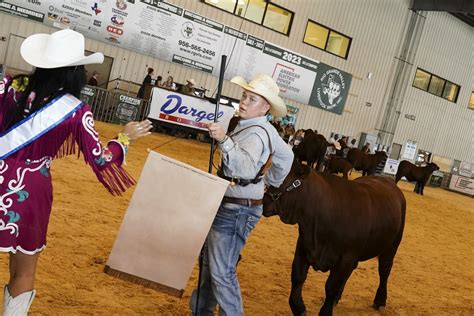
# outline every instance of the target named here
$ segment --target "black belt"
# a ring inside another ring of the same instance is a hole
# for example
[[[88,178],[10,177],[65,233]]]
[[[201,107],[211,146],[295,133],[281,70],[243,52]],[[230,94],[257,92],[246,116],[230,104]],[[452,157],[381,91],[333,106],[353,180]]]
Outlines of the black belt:
[[[224,196],[222,203],[239,204],[237,205],[249,206],[249,207],[261,205],[263,204],[263,199],[257,199],[259,200],[251,199],[247,199],[230,197]]]
[[[217,176],[231,182],[231,185],[235,185],[246,186],[250,184],[256,184],[260,182],[263,178],[264,177],[259,177],[252,179],[243,179],[225,176],[220,168],[217,172]]]

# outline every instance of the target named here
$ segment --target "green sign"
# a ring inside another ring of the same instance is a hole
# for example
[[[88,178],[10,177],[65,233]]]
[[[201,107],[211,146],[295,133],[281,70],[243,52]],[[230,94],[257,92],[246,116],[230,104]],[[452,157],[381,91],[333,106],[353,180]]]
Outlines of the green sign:
[[[224,27],[224,25],[212,20],[205,17],[197,14],[193,12],[189,11],[186,10],[183,15],[183,17],[192,21],[203,25],[214,29],[218,31],[223,31]]]
[[[443,179],[444,173],[439,171],[434,171],[432,175],[431,176],[429,184],[432,186],[440,187],[442,183]]]
[[[92,105],[94,96],[95,94],[95,89],[87,86],[85,86],[81,91],[80,95],[80,99],[81,101],[90,105]]]
[[[119,101],[114,115],[111,123],[119,124],[123,125],[131,121],[137,121],[141,108],[141,101],[143,100],[123,95],[119,95]]]
[[[247,45],[260,50],[263,50],[265,43],[264,41],[258,38],[254,37],[250,35],[249,34],[246,42],[246,46]]]
[[[239,31],[230,27],[226,26],[225,25],[224,32],[224,33],[228,34],[237,38],[245,41],[247,38],[247,34]]]
[[[33,20],[37,22],[43,22],[44,18],[44,14],[18,5],[3,1],[0,1],[0,11],[6,12],[11,14],[29,19]]]
[[[338,114],[342,114],[344,107],[347,98],[352,77],[351,75],[338,69],[322,63],[319,63],[317,75],[313,87],[309,103],[309,105],[315,106],[324,110]]]
[[[192,59],[177,55],[173,55],[173,57],[172,61],[179,64],[196,69],[205,72],[212,73],[213,69],[213,67],[209,65],[193,60]]]

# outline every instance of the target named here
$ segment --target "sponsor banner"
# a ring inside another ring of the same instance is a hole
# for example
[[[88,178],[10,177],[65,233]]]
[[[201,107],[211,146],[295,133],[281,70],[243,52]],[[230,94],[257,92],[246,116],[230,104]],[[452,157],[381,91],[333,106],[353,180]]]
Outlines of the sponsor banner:
[[[20,11],[28,15],[21,15],[60,29],[68,28],[77,30],[89,38],[105,42],[159,59],[180,64],[218,77],[220,72],[221,55],[228,55],[225,76],[226,80],[239,75],[250,81],[258,73],[264,73],[272,76],[280,88],[283,97],[305,104],[311,105],[336,114],[342,114],[349,90],[352,76],[348,73],[273,44],[251,35],[172,4],[156,0],[38,0],[29,0],[24,2],[22,9],[7,2],[0,2],[0,9],[16,15]]]
[[[342,114],[344,107],[347,98],[352,77],[351,75],[328,65],[320,64],[318,68],[318,76],[313,87],[309,104],[337,114]]]
[[[405,145],[405,147],[404,152],[402,156],[403,159],[412,160],[414,159],[417,147],[417,143],[414,141],[408,140]]]
[[[121,124],[125,124],[131,121],[137,121],[141,108],[141,99],[136,98],[125,95],[119,95],[119,101],[111,123]]]
[[[92,105],[94,96],[96,90],[93,88],[89,86],[84,86],[84,87],[81,91],[80,95],[80,99],[81,101],[90,105]]]
[[[0,1],[0,11],[1,11],[32,20],[38,22],[43,22],[44,16],[44,14],[35,10],[27,5],[26,0],[24,5],[22,2],[21,6],[17,5],[16,3],[12,3],[5,1]],[[30,5],[35,5],[30,2],[34,2],[32,1],[28,1],[31,3]]]
[[[429,184],[432,186],[440,187],[442,184],[443,179],[444,175],[444,173],[440,171],[436,171],[436,169],[432,174],[430,178],[430,180]]]
[[[206,100],[190,96],[159,88],[153,88],[150,109],[149,118],[201,130],[207,130],[207,124],[214,122],[215,105]],[[230,120],[234,114],[234,108],[220,104],[217,121],[222,124],[226,131]]]
[[[459,169],[459,175],[470,178],[472,174],[472,170],[471,163],[463,161],[461,161]]]
[[[105,5],[101,1],[94,2],[83,0],[64,0],[60,1],[42,1],[42,3],[49,3],[45,8],[46,9],[44,23],[50,26],[63,29],[73,29],[83,34],[87,37],[95,39],[100,39],[100,34],[101,28],[96,26],[97,25],[102,26],[102,16]]]
[[[387,174],[396,175],[400,162],[399,160],[391,159],[390,158],[386,160],[386,161],[383,172]]]
[[[297,114],[299,110],[298,108],[287,104],[286,106],[287,108],[287,115],[281,119],[282,124],[285,125],[291,124],[294,126],[296,126]]]
[[[471,179],[466,177],[455,175],[453,174],[449,185],[449,189],[456,191],[473,196],[474,196],[474,179]]]
[[[281,96],[303,103],[308,104],[310,99],[312,83],[316,80],[316,72],[307,70],[307,69],[301,66],[302,60],[302,56],[271,44],[265,43],[263,54],[269,56],[262,56],[258,58],[258,64],[256,73],[266,73],[272,76],[280,88]],[[269,58],[270,56],[274,58]]]

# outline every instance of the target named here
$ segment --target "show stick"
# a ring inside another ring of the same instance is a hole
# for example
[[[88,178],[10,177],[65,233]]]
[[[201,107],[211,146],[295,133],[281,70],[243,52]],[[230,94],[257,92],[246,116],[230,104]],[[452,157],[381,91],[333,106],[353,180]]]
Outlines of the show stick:
[[[222,54],[221,59],[220,72],[219,77],[217,93],[216,98],[216,102],[214,116],[214,122],[216,124],[219,110],[219,105],[224,78],[224,72],[225,72],[227,56]],[[202,272],[204,255],[205,243],[201,250],[199,258],[199,265],[198,282],[197,289],[196,302],[194,314],[198,316],[199,307],[200,289],[201,282],[202,276]],[[210,150],[210,154],[208,170],[209,173],[212,174],[212,168],[213,156],[215,144],[215,139],[212,139]]]

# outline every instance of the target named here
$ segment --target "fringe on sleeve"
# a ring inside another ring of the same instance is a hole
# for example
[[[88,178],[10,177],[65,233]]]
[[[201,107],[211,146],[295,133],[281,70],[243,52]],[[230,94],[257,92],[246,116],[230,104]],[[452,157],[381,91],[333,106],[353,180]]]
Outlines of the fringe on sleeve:
[[[85,161],[92,169],[100,183],[113,195],[120,195],[136,183],[132,177],[122,166],[125,159],[126,151],[118,145],[113,148],[103,147],[99,140],[98,135],[94,127],[94,123],[92,118],[92,114],[89,110],[89,106],[86,106],[85,109],[81,109],[78,114],[76,119],[81,121],[74,125],[73,131],[63,144],[58,154],[61,155],[67,155],[75,153],[77,144],[78,149],[77,154],[79,158],[82,151]]]

